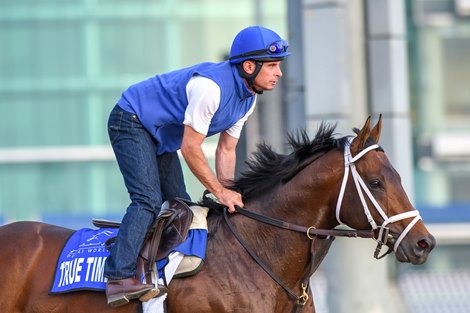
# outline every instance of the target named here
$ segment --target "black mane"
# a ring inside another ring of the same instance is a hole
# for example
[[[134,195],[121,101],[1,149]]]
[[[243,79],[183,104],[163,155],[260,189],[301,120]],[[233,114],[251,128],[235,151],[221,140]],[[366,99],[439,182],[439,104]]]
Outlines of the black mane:
[[[333,149],[344,149],[344,147],[347,137],[337,138],[333,137],[337,125],[329,125],[322,122],[313,140],[310,140],[305,130],[299,131],[296,135],[288,134],[288,139],[292,152],[286,155],[274,152],[270,146],[264,143],[258,145],[258,149],[246,163],[246,169],[242,171],[240,175],[233,183],[231,188],[240,192],[245,201],[255,195],[259,196],[281,183],[285,183],[295,176],[295,175],[314,160],[313,156],[322,154]]]

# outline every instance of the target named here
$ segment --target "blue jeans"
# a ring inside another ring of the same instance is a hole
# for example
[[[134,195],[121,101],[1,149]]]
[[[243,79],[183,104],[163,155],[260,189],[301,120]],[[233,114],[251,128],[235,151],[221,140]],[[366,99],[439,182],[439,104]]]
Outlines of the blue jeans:
[[[177,152],[167,153],[160,156],[156,156],[156,141],[143,126],[135,114],[125,111],[116,105],[110,114],[108,122],[108,129],[109,137],[129,194],[131,202],[124,216],[114,245],[111,249],[105,264],[105,276],[109,279],[122,279],[136,276],[137,259],[147,232],[157,216],[164,201],[176,197],[190,199],[185,188],[183,173]]]

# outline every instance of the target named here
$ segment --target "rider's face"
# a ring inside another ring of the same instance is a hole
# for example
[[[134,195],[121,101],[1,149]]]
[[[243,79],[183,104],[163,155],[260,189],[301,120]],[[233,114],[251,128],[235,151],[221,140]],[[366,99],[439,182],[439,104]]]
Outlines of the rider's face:
[[[280,67],[281,61],[266,61],[268,62],[263,62],[260,70],[254,80],[254,86],[257,90],[262,91],[267,90],[271,90],[275,87],[278,82],[279,78],[282,77],[282,72]],[[252,74],[255,71],[256,65],[252,60],[247,60],[243,65],[245,70],[248,74]]]
[[[260,71],[256,77],[254,81],[254,85],[257,90],[272,90],[276,85],[280,77],[282,77],[282,72],[280,67],[281,61],[270,61],[268,62],[264,62],[262,66]]]

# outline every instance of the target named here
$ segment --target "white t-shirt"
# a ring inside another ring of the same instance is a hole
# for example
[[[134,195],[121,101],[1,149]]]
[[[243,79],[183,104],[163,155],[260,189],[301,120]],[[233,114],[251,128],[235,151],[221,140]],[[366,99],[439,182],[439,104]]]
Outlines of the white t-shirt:
[[[211,79],[197,75],[196,75],[191,78],[186,87],[186,93],[188,101],[188,106],[185,112],[184,124],[190,126],[199,133],[207,135],[212,118],[218,109],[220,102],[220,97],[221,91],[219,86]],[[253,105],[247,113],[236,123],[230,128],[226,132],[233,137],[239,138],[244,124],[249,116],[253,113],[256,103],[256,97],[253,104]]]

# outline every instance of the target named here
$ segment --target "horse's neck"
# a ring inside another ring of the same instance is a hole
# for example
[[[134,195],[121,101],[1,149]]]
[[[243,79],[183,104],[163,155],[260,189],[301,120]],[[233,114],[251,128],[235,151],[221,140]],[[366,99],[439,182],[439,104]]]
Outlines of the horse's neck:
[[[308,227],[323,228],[332,228],[336,226],[335,210],[331,200],[334,197],[324,193],[324,188],[319,188],[315,186],[299,186],[295,180],[285,185],[279,187],[269,195],[262,196],[247,204],[248,208],[262,214],[285,221],[289,223]]]
[[[302,279],[309,270],[308,266],[311,259],[310,253],[312,241],[305,234],[290,230],[280,228],[253,220],[243,216],[239,216],[235,222],[238,229],[250,247],[256,251],[259,257],[265,261],[268,266],[284,280],[291,285],[296,284]],[[307,209],[294,206],[301,205],[299,201],[283,202],[287,197],[282,196],[278,197],[274,196],[264,198],[246,203],[246,208],[255,212],[275,218],[291,224],[295,224],[308,227],[312,226],[316,227],[322,223],[323,215],[316,218],[302,216],[302,211]],[[324,244],[315,244],[316,247],[321,247],[322,251],[318,251],[318,255],[323,255],[327,253],[328,248],[324,249]]]

